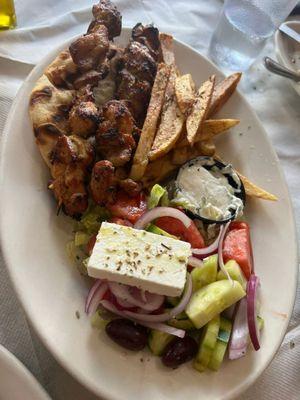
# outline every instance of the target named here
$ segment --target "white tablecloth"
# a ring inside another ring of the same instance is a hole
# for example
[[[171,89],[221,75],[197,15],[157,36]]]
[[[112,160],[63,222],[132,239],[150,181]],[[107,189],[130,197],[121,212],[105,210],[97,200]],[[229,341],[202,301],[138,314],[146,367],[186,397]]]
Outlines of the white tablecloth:
[[[18,29],[0,33],[0,134],[12,101],[20,85],[35,64],[51,49],[66,39],[85,30],[91,15],[90,7],[94,0],[15,0],[18,23]],[[272,75],[262,67],[261,60],[263,55],[268,54],[275,58],[273,43],[271,40],[256,64],[245,74],[240,88],[256,111],[270,138],[281,161],[293,201],[298,230],[300,226],[300,114],[299,109],[300,99],[286,80]],[[59,366],[30,329],[23,312],[12,289],[3,261],[0,259],[0,342],[17,356],[40,381],[55,400],[91,400],[95,398]],[[122,14],[124,26],[132,26],[137,22],[152,22],[163,31],[168,32],[205,54],[212,31],[216,23],[222,3],[217,0],[168,0],[115,0]],[[254,385],[244,394],[240,396],[240,400],[295,400],[300,398],[300,292],[298,291],[294,312],[284,341],[280,350],[271,364]]]

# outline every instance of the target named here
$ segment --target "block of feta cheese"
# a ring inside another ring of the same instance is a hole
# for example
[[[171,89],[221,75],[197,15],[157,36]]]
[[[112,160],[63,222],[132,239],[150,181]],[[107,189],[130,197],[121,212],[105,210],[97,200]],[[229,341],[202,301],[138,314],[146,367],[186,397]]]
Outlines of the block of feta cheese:
[[[191,248],[190,244],[186,242],[121,225],[106,222],[102,222],[93,251],[88,262],[88,275],[95,278],[104,279],[129,285],[154,293],[170,296],[179,296],[183,291],[186,279],[187,266],[188,258],[191,254]]]

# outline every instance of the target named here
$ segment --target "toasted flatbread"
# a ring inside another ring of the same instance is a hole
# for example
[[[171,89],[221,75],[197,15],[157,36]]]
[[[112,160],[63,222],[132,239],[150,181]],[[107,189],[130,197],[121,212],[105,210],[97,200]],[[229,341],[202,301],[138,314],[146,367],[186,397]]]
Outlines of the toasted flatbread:
[[[165,33],[160,33],[159,37],[160,39],[162,54],[163,62],[168,65],[172,65],[175,66],[175,57],[173,45],[173,36]]]
[[[200,132],[203,124],[207,116],[209,109],[213,92],[215,80],[214,74],[210,79],[203,83],[196,94],[194,103],[191,112],[188,116],[186,121],[187,139],[191,146],[193,145],[198,131]]]
[[[68,111],[72,103],[75,91],[56,88],[49,80],[46,75],[41,75],[31,93],[29,107],[29,111],[33,126],[36,131],[41,126],[50,125],[63,133],[68,133]]]
[[[211,118],[215,113],[219,111],[228,100],[234,92],[241,78],[242,73],[237,72],[227,77],[222,81],[215,86],[212,97],[210,107],[207,118]]]
[[[186,116],[190,113],[191,110],[195,100],[195,85],[193,80],[191,74],[186,74],[176,78],[175,87],[176,96],[179,107],[182,113]]]
[[[74,63],[71,57],[69,50],[64,50],[58,54],[58,55],[54,60],[46,69],[44,73],[48,78],[52,84],[59,87],[63,86],[68,87],[69,83],[69,79],[77,73],[78,68]]]
[[[165,93],[169,78],[170,72],[170,66],[162,63],[158,67],[156,77],[152,89],[151,97],[146,117],[136,151],[134,156],[130,174],[130,178],[138,182],[143,176],[148,163],[148,155],[153,143],[164,99]]]
[[[152,161],[162,156],[167,153],[171,150],[178,139],[181,133],[184,124],[185,118],[180,110],[176,100],[175,89],[176,72],[174,67],[172,65],[169,79],[165,94],[163,108],[162,106],[161,120],[151,150],[149,154],[149,159]]]
[[[214,138],[217,135],[226,132],[231,128],[238,124],[240,121],[237,119],[219,119],[213,120],[205,120],[202,127],[201,131],[196,133],[195,142],[196,144],[197,142]],[[176,142],[176,147],[183,147],[189,145],[187,138],[182,135],[183,137],[179,139],[177,143]]]

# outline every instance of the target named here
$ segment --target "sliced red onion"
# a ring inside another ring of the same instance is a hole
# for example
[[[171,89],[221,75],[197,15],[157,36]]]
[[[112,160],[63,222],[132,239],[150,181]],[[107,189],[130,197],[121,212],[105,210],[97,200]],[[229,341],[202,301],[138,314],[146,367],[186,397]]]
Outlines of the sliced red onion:
[[[142,323],[139,321],[137,322],[142,324],[142,325],[151,329],[155,329],[172,335],[182,338],[185,336],[186,332],[182,329],[175,328],[166,324],[160,323],[156,323],[142,322]]]
[[[89,301],[90,302],[86,302],[85,310],[87,314],[93,314],[97,309],[104,295],[108,289],[108,286],[106,282],[100,280],[100,284],[96,286],[97,281],[94,285],[90,291],[91,293],[92,291],[91,295],[88,295]]]
[[[94,284],[89,291],[88,295],[86,299],[85,306],[85,312],[88,313],[89,306],[91,301],[93,298],[95,293],[98,289],[102,282],[101,280],[96,280]]]
[[[234,360],[242,357],[246,354],[248,343],[248,335],[249,333],[247,319],[247,300],[246,296],[241,299],[239,303],[236,305],[237,309],[233,325],[231,337],[229,347],[229,359]]]
[[[225,236],[231,222],[232,221],[228,221],[225,225],[225,226],[220,236],[220,238],[218,246],[218,260],[219,266],[220,268],[227,278],[232,284],[233,286],[233,281],[228,272],[225,268],[224,266],[223,257],[223,244]]]
[[[113,304],[106,300],[102,300],[101,305],[107,310],[117,315],[127,319],[130,319],[135,322],[151,329],[156,329],[173,335],[182,338],[186,335],[184,330],[175,328],[170,326],[166,324],[158,323],[151,323],[143,321],[139,321],[133,318],[128,317],[125,312],[117,309]]]
[[[202,259],[216,252],[217,252],[219,244],[220,239],[225,226],[221,225],[218,236],[213,243],[208,246],[207,247],[198,249],[199,248],[192,249],[192,253]]]
[[[140,294],[142,299],[142,301],[146,303],[147,302],[146,291],[144,290],[140,290]]]
[[[191,256],[188,259],[188,265],[189,265],[195,268],[199,268],[203,267],[203,261],[202,261],[195,257]]]
[[[163,217],[170,217],[175,218],[181,221],[187,229],[189,227],[191,223],[191,219],[190,218],[186,216],[186,214],[179,210],[175,208],[169,207],[156,207],[143,214],[135,224],[134,227],[136,229],[144,229],[149,223],[158,218]]]
[[[113,282],[109,282],[108,284],[111,291],[115,296],[118,302],[126,302],[131,304],[131,308],[133,306],[139,307],[147,311],[154,311],[158,309],[162,305],[164,300],[164,296],[147,292],[145,294],[146,298],[146,302],[142,301],[141,292],[138,288],[132,287],[119,283]],[[137,297],[139,293],[139,298]],[[136,293],[138,290],[138,294]]]
[[[152,315],[136,313],[129,311],[124,311],[127,317],[135,319],[139,321],[152,322],[163,322],[167,321],[184,311],[191,297],[192,293],[192,279],[189,273],[187,276],[187,283],[185,291],[178,305],[172,309],[168,312],[162,314]]]
[[[252,274],[249,279],[247,285],[247,313],[249,333],[251,341],[255,350],[257,351],[260,349],[259,336],[259,330],[257,324],[257,312],[256,308],[257,300],[257,292],[259,284],[259,279],[256,275]]]

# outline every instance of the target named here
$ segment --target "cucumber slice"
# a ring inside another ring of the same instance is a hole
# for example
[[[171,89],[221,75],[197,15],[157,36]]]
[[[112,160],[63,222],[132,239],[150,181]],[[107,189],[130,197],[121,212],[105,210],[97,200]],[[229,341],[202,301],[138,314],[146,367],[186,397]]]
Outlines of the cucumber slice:
[[[91,235],[86,234],[86,233],[81,231],[77,231],[75,234],[74,240],[75,244],[76,247],[80,246],[85,245],[87,244],[91,236]]]
[[[163,352],[168,344],[174,337],[174,336],[168,333],[159,331],[154,329],[153,328],[150,332],[148,339],[148,345],[152,353],[157,356],[161,356]]]
[[[152,233],[168,237],[176,239],[179,239],[176,236],[172,235],[161,229],[153,224],[150,224],[147,229],[147,231]]]
[[[203,266],[200,268],[194,268],[191,274],[193,285],[193,289],[194,291],[198,290],[204,286],[213,282],[216,281],[217,276],[218,260],[217,255],[213,255],[204,260]]]
[[[195,369],[196,369],[200,372],[204,371],[208,365],[213,353],[215,347],[220,326],[220,316],[218,315],[212,319],[204,328],[201,341],[200,342],[198,353],[196,357],[193,365]]]
[[[225,264],[225,268],[229,274],[232,279],[237,281],[240,283],[244,290],[246,290],[247,282],[247,281],[238,263],[234,260],[230,260]],[[226,279],[224,272],[220,270],[217,275],[217,280],[222,280]]]
[[[231,333],[232,325],[230,321],[225,319],[221,317],[220,324],[220,329],[218,334],[218,338],[216,342],[215,348],[214,348],[210,359],[208,364],[208,368],[215,371],[218,371],[223,361],[226,351]],[[226,340],[222,340],[225,338],[226,336]]]
[[[172,326],[179,329],[187,330],[191,330],[195,329],[195,327],[192,322],[188,319],[180,319],[174,318],[168,321],[168,325]]]
[[[246,295],[246,294],[239,282],[235,281],[230,282],[229,280],[221,280],[212,283],[200,289],[194,293],[185,311],[188,316],[194,324],[196,328],[200,329],[212,319],[216,316]]]

